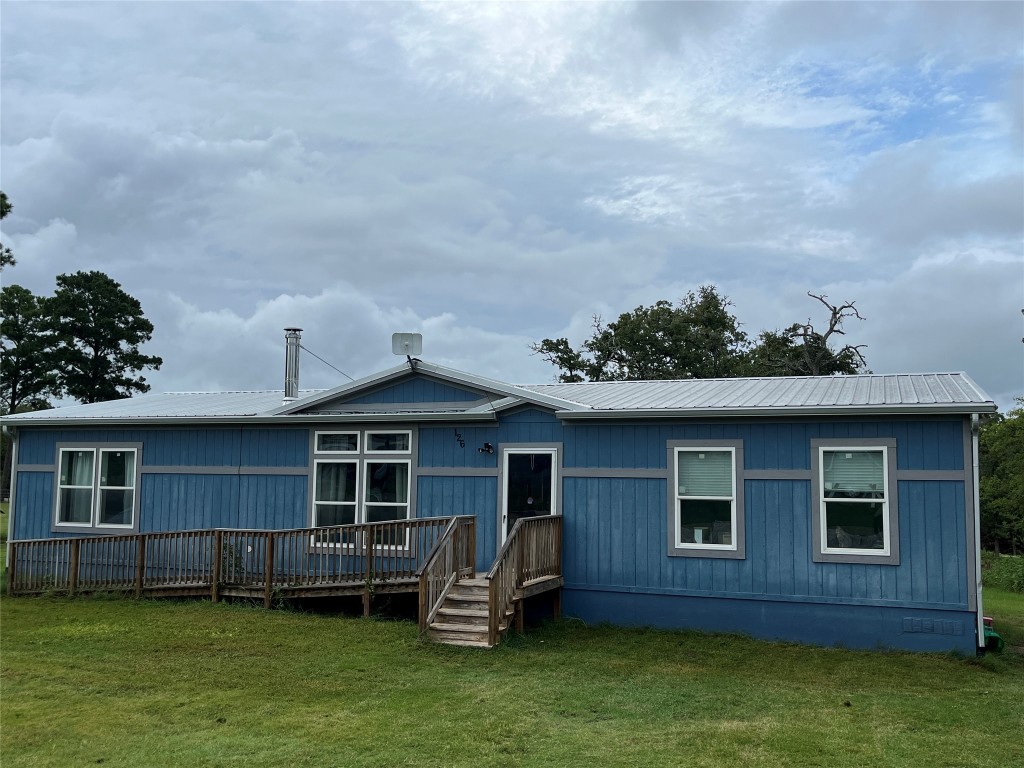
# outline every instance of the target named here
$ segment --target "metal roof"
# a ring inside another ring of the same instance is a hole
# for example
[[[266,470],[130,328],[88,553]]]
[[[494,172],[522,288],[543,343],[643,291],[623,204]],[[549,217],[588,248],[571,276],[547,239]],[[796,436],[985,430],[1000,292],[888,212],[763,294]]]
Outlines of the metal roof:
[[[843,411],[912,412],[920,410],[970,412],[996,410],[992,402],[964,372],[934,374],[872,374],[848,376],[704,379],[657,381],[621,381],[534,385],[524,385],[525,389],[588,406],[592,411],[573,414],[586,418],[608,413],[676,412],[681,414],[694,413],[790,411]]]
[[[362,421],[493,420],[498,412],[513,406],[532,404],[554,409],[560,418],[647,418],[654,417],[893,414],[906,413],[976,413],[996,411],[995,403],[964,373],[863,375],[851,376],[711,379],[659,381],[623,381],[562,384],[509,385],[435,365],[418,362],[417,371],[448,381],[475,386],[501,396],[484,404],[437,406],[425,411],[422,404],[355,405],[343,410],[317,411],[318,406],[409,373],[408,367],[396,368],[332,390],[303,390],[298,400],[283,406],[282,390],[146,394],[127,399],[72,406],[4,417],[4,423],[19,425],[46,423],[78,424],[101,423],[176,423],[192,421],[208,423],[271,423],[315,421]]]
[[[87,404],[74,405],[4,417],[4,421],[26,422],[58,419],[122,419],[145,418],[190,418],[255,416],[281,405],[284,391],[266,391],[195,392],[142,394],[130,398]],[[306,397],[318,390],[309,390],[299,394]]]

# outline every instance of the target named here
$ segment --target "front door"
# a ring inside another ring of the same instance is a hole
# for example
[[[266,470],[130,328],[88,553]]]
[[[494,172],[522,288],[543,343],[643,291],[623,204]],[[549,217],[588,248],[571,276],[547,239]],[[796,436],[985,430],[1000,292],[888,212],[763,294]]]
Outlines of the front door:
[[[519,518],[556,514],[556,509],[556,450],[550,450],[523,448],[503,449],[502,543]]]

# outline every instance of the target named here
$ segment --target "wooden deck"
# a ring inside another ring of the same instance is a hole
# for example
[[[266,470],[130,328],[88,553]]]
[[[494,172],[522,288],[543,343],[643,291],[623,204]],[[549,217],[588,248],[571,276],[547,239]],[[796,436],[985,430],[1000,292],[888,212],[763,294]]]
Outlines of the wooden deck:
[[[356,525],[267,531],[223,529],[12,541],[6,577],[8,595],[63,593],[122,592],[137,598],[207,596],[215,603],[224,596],[260,600],[269,609],[276,601],[307,597],[362,596],[365,616],[370,614],[375,594],[419,593],[419,625],[425,633],[454,589],[484,586],[488,613],[487,636],[484,645],[493,646],[510,625],[494,616],[516,616],[517,627],[522,628],[522,601],[536,594],[561,587],[561,517],[534,518],[518,522],[489,573],[479,580],[475,571],[475,517],[459,516]]]

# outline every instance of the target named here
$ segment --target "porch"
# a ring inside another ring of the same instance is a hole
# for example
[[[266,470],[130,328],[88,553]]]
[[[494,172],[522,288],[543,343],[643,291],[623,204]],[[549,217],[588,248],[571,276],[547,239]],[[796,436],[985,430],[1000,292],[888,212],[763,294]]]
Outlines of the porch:
[[[376,594],[417,593],[420,631],[437,642],[493,647],[511,626],[523,631],[523,602],[531,596],[562,588],[562,519],[559,515],[518,519],[486,575],[475,570],[476,528],[472,515],[326,527],[279,530],[240,530],[220,529],[11,541],[6,577],[8,595],[120,592],[137,598],[207,596],[215,603],[223,597],[254,598],[270,609],[277,601],[306,597],[362,596],[364,616],[370,614]],[[555,615],[560,611],[560,590],[555,595]]]

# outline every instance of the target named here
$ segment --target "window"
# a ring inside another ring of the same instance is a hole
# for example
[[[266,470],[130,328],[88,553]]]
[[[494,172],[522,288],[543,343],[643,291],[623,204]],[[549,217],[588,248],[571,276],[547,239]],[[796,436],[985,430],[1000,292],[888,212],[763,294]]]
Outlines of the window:
[[[60,447],[57,487],[56,525],[63,527],[116,528],[133,528],[135,524],[135,494],[138,454],[138,448],[76,447]]]
[[[379,454],[412,454],[412,434],[411,430],[396,431],[336,432],[316,432],[314,440],[314,451],[317,455],[344,453],[354,454],[350,459],[314,458],[312,523],[314,527],[349,525],[359,523],[374,523],[408,519],[411,515],[411,459],[382,458]],[[385,529],[377,533],[376,543],[394,546],[406,546],[403,534]],[[333,537],[330,543],[355,543]]]
[[[670,513],[670,532],[669,555],[738,558],[744,557],[744,523],[740,469],[742,465],[742,443],[738,441],[669,441],[669,458],[673,486],[669,495]]]
[[[320,453],[359,453],[359,432],[317,432],[315,436],[315,452]]]
[[[366,453],[411,453],[411,432],[407,431],[395,432],[379,432],[367,431],[366,436]]]
[[[814,530],[815,548],[814,553],[816,561],[859,562],[894,562],[893,558],[898,558],[894,490],[891,484],[894,468],[894,441],[851,441],[821,440],[813,446],[814,464],[813,472],[815,505],[817,509]]]

